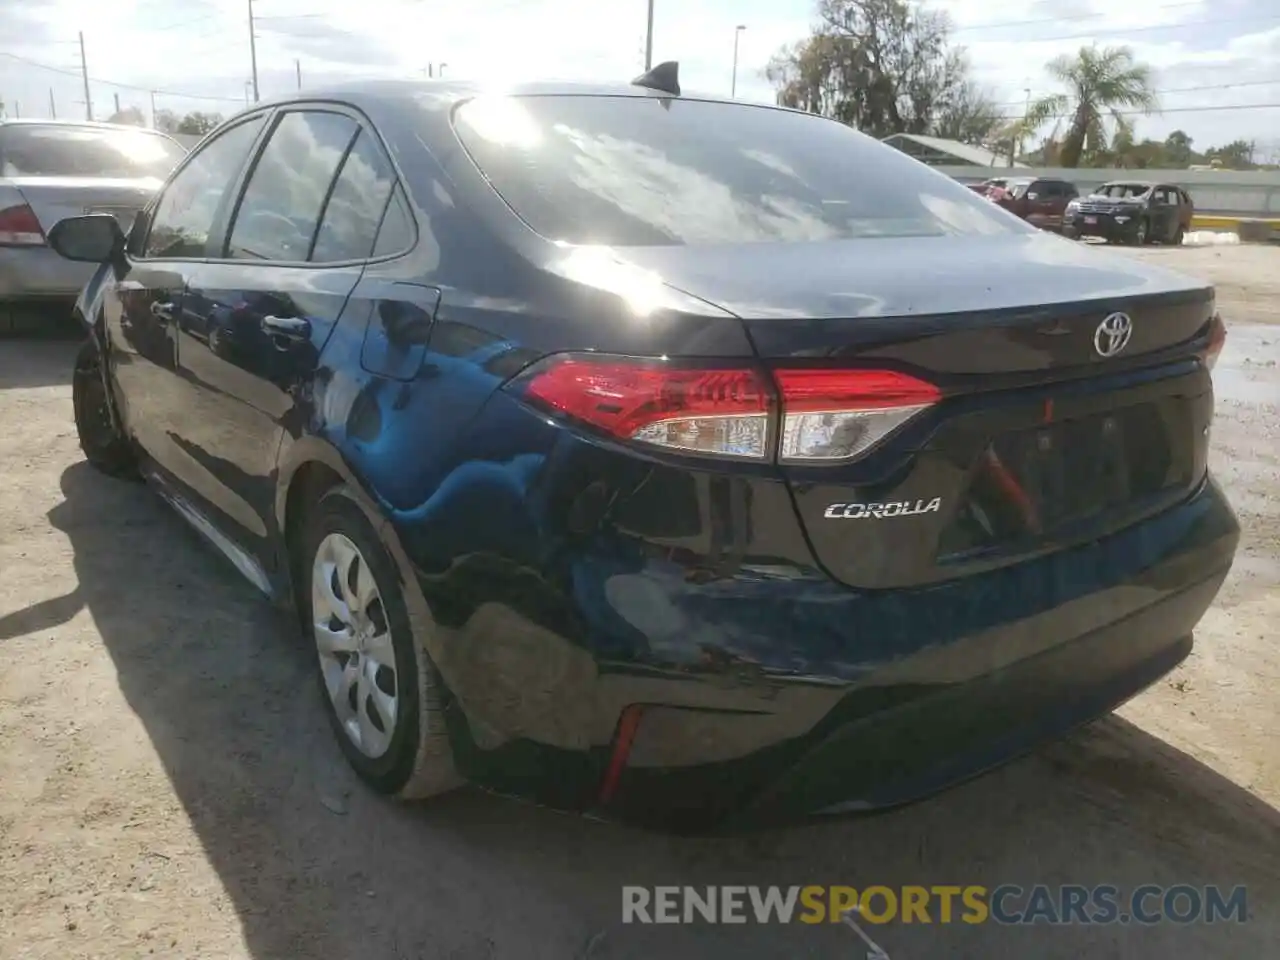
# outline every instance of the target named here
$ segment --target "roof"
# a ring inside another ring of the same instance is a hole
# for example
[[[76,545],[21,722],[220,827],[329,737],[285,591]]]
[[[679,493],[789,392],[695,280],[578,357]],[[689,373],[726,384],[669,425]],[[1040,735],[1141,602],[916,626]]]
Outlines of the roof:
[[[1007,167],[1007,158],[981,147],[977,147],[953,140],[916,134],[899,133],[883,138],[886,143],[901,148],[895,141],[906,140],[930,150],[948,155],[966,163],[987,167]],[[1026,164],[1014,163],[1013,168],[1026,168]]]

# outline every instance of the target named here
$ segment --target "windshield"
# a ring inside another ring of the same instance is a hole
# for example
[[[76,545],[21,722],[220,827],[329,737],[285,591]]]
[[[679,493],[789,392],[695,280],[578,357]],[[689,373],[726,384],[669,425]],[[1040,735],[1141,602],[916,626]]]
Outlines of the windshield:
[[[1140,184],[1111,183],[1103,186],[1097,191],[1098,195],[1116,199],[1130,199],[1142,197],[1151,190],[1150,185]]]
[[[168,137],[145,130],[120,130],[61,124],[15,124],[0,127],[0,176],[51,176],[114,178],[165,178],[186,153],[182,146]]]
[[[652,97],[568,96],[486,96],[465,103],[454,116],[457,134],[484,175],[520,218],[543,237],[568,243],[625,246],[803,242],[865,237],[894,237],[1017,232],[1020,225],[953,180],[891,148],[839,124],[809,115],[756,106]]]

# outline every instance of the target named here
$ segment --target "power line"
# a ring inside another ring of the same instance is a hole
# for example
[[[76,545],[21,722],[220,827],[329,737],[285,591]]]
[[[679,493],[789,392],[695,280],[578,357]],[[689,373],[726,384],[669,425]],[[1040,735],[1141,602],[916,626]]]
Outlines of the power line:
[[[195,100],[219,102],[240,102],[243,97],[230,97],[196,94],[94,78],[93,83],[146,93],[154,92],[159,95]],[[63,68],[43,63],[15,54],[0,50],[0,56],[59,74],[81,78],[81,71]]]
[[[1001,29],[1018,26],[1026,26],[1072,22],[1096,19],[1104,14],[1095,12],[1080,14],[1066,15],[1044,18],[1000,21],[993,21],[965,26],[954,27],[952,32],[974,32],[984,30]],[[1202,6],[1202,0],[1180,0],[1180,2],[1169,3],[1147,8],[1148,12],[1163,10]]]
[[[1273,85],[1280,85],[1280,78],[1276,79],[1245,81],[1171,88],[1158,88],[1152,91],[1155,95],[1161,95],[1173,93],[1198,92],[1236,88]],[[993,106],[1015,106],[1025,103],[1021,98],[1016,100],[994,102]]]
[[[1148,25],[1140,27],[1107,29],[1106,38],[1121,35],[1135,34],[1167,30],[1178,30],[1202,26],[1214,26],[1222,24],[1280,20],[1280,14],[1270,14],[1245,17],[1215,19],[1211,20],[1189,21],[1173,24]],[[1084,39],[1094,39],[1095,34],[1063,34],[1041,37],[1032,37],[1012,39],[1003,42],[1017,42],[1025,44]]]

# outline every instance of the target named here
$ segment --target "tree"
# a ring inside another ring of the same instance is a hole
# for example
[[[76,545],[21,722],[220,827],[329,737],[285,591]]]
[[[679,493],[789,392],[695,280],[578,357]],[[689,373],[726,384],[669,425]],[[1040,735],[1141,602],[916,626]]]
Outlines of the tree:
[[[808,38],[778,50],[764,73],[776,89],[779,104],[827,116],[880,138],[898,132],[926,134],[944,129],[969,139],[982,139],[996,124],[994,105],[970,84],[969,65],[962,49],[950,46],[950,23],[945,15],[920,8],[904,0],[819,0],[816,25]]]
[[[1176,168],[1186,168],[1194,162],[1194,155],[1192,147],[1193,139],[1181,129],[1172,132],[1167,136],[1164,145],[1164,156],[1169,165]]]
[[[196,111],[187,114],[178,122],[174,132],[187,135],[202,136],[214,129],[223,122],[222,114]]]
[[[1253,160],[1254,146],[1252,142],[1240,139],[1220,147],[1207,151],[1207,156],[1220,160],[1222,165],[1230,169],[1243,170],[1252,169],[1254,165]]]
[[[1125,112],[1132,109],[1147,114],[1158,111],[1158,103],[1149,66],[1136,62],[1131,50],[1124,46],[1099,48],[1094,46],[1082,47],[1075,57],[1063,55],[1048,63],[1047,70],[1052,77],[1067,88],[1066,92],[1049,95],[1034,102],[1028,110],[1025,125],[1029,133],[1054,117],[1070,117],[1070,122],[1062,143],[1060,162],[1065,167],[1078,167],[1083,156],[1106,149],[1109,140],[1105,127],[1107,116],[1112,118],[1118,130],[1131,126]]]
[[[980,90],[972,83],[965,83],[949,93],[931,126],[931,133],[936,136],[973,145],[989,145],[997,136],[1003,125],[1000,109],[990,95]]]
[[[146,126],[146,120],[141,110],[135,106],[128,106],[113,114],[109,117],[107,122],[112,123],[131,125],[141,127]]]
[[[171,134],[177,133],[180,121],[180,119],[174,111],[166,109],[160,109],[155,112],[155,116],[154,120],[156,129],[164,133]]]

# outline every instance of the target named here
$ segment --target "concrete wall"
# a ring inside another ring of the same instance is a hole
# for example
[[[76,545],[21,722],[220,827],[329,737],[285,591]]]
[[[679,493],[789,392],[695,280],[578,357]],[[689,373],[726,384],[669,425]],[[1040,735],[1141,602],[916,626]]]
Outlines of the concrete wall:
[[[975,182],[994,177],[1046,176],[1064,179],[1075,184],[1082,194],[1107,181],[1127,179],[1173,183],[1186,189],[1193,199],[1198,214],[1243,218],[1280,219],[1280,171],[1247,171],[1138,170],[1067,168],[1039,168],[1025,169],[1002,167],[984,168],[972,166],[937,166],[936,169],[963,182]]]

